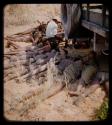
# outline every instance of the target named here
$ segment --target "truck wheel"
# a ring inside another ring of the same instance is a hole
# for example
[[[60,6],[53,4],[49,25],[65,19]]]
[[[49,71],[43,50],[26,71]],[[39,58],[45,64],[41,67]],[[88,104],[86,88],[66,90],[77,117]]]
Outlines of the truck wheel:
[[[72,38],[78,28],[79,24],[80,24],[81,10],[80,5],[78,4],[62,4],[61,7],[62,18],[62,22],[64,27],[65,34],[65,38]]]

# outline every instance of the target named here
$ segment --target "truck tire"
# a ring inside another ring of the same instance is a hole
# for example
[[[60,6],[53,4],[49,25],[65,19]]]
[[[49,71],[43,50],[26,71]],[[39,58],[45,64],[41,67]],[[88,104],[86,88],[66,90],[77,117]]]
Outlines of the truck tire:
[[[75,33],[77,30],[80,23],[81,11],[80,5],[78,4],[62,4],[61,7],[62,21],[64,28],[65,34],[65,38],[68,38],[66,39],[71,38],[72,38]]]

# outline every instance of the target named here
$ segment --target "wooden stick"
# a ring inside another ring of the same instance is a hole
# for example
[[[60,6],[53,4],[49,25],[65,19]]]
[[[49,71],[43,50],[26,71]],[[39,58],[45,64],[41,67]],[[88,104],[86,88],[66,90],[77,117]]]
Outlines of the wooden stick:
[[[11,55],[19,54],[19,52],[12,52],[8,53],[4,53],[4,56]]]
[[[7,41],[9,42],[7,43],[9,47],[11,45],[16,49],[20,48],[20,46],[11,41]]]
[[[10,36],[17,35],[24,35],[29,34],[36,30],[38,28],[36,27],[34,28],[32,28],[27,30],[23,32],[17,33]]]

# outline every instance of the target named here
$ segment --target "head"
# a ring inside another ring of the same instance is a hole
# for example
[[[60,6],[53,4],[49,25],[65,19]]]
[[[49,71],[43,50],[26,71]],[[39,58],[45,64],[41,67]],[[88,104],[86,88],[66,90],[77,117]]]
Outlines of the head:
[[[56,19],[52,19],[54,22],[58,24],[60,22]]]

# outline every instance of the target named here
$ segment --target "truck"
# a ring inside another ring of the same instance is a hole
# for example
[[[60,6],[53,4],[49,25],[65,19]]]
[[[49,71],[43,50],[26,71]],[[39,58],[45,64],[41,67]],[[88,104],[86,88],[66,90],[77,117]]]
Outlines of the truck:
[[[107,6],[102,4],[91,4],[87,3],[89,4],[61,4],[61,16],[62,22],[64,29],[65,34],[65,38],[70,39],[86,38],[89,37],[93,47],[93,50],[97,52],[101,52],[101,50],[103,50],[108,49],[109,41],[109,10]],[[100,45],[100,50],[99,48]]]
[[[72,39],[76,41],[78,40],[76,39],[81,39],[83,42],[84,38],[89,38],[92,45],[92,50],[93,50],[97,53],[98,57],[98,61],[100,65],[99,71],[109,75],[109,64],[108,60],[109,50],[109,13],[109,9],[107,5],[99,4],[91,4],[87,3],[89,4],[61,4],[61,12],[62,22],[64,29],[65,38],[68,39]],[[109,83],[108,81],[105,85],[105,88],[108,93],[109,91]]]

